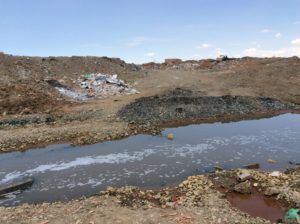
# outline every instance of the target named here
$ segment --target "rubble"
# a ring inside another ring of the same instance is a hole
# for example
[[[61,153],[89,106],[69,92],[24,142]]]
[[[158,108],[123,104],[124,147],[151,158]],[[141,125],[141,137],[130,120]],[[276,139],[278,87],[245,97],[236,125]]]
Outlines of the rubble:
[[[240,183],[235,186],[234,187],[234,191],[235,191],[242,194],[251,194],[251,183],[249,181],[245,181],[245,182]]]
[[[87,96],[92,97],[103,97],[122,94],[126,94],[126,95],[139,93],[136,89],[132,88],[122,80],[117,79],[117,75],[116,74],[112,75],[97,73],[99,74],[91,74],[81,75],[78,80],[79,85],[80,84],[81,89],[86,89],[86,92]]]
[[[243,173],[238,176],[238,180],[242,182],[248,180],[252,178],[251,174],[247,173]]]
[[[269,196],[278,195],[281,191],[281,189],[276,187],[268,187],[265,191],[264,195]]]
[[[71,98],[79,101],[83,101],[94,97],[98,97],[102,98],[110,96],[119,95],[127,95],[139,93],[137,90],[131,87],[122,80],[118,79],[116,74],[113,75],[97,73],[99,74],[86,74],[79,77],[77,81],[81,90],[73,89],[67,86],[62,84],[58,81],[53,79],[47,80],[46,81],[63,95],[69,98]]]

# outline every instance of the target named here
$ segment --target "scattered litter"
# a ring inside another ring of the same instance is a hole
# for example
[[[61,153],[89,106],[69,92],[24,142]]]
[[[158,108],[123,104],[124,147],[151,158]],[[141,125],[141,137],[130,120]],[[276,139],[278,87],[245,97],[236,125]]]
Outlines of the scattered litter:
[[[274,171],[268,175],[270,175],[270,176],[274,177],[278,177],[282,174],[278,171]]]
[[[89,74],[81,75],[78,80],[79,83],[81,88],[87,90],[86,93],[89,97],[95,97],[99,96],[102,97],[109,96],[113,95],[126,94],[126,95],[139,93],[136,89],[132,88],[122,80],[121,80],[117,78],[117,74],[112,75],[97,73],[99,74]]]
[[[93,97],[100,97],[100,98],[109,96],[120,95],[127,95],[140,93],[137,90],[131,87],[122,80],[118,79],[116,74],[112,75],[99,73],[97,74],[86,74],[79,77],[77,82],[79,83],[78,89],[72,89],[69,87],[60,83],[59,81],[51,79],[52,80],[45,80],[56,89],[63,95],[70,98],[81,101],[86,100]]]
[[[253,183],[254,188],[255,187],[258,187],[258,183]]]
[[[294,220],[298,222],[296,223],[300,223],[299,213],[299,209],[297,209],[291,208],[286,214],[285,218],[288,220]]]
[[[167,135],[167,139],[169,140],[173,140],[174,138],[174,134],[170,133]]]

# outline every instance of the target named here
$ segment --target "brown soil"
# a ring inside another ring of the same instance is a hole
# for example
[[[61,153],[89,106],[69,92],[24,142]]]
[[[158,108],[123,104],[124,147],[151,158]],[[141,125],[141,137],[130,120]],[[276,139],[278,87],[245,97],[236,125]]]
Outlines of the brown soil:
[[[159,122],[152,123],[148,126],[139,126],[119,117],[119,111],[127,105],[143,97],[164,96],[178,88],[190,91],[193,100],[199,97],[233,97],[237,96],[254,97],[253,103],[255,110],[251,115],[246,113],[228,115],[225,109],[222,116],[214,118],[196,117],[184,117],[190,121],[200,121],[200,122],[249,118],[249,116],[266,116],[287,111],[288,105],[292,105],[293,109],[299,109],[300,99],[300,59],[296,57],[290,58],[271,58],[267,59],[247,58],[223,61],[207,60],[198,61],[178,62],[170,64],[149,64],[142,66],[130,65],[119,59],[88,57],[51,57],[47,58],[33,57],[19,57],[0,54],[0,151],[4,152],[27,149],[29,147],[57,142],[71,142],[77,144],[85,144],[125,137],[143,131],[154,133],[160,132]],[[39,205],[24,205],[14,208],[0,208],[0,217],[1,223],[77,223],[219,223],[268,223],[268,221],[254,218],[234,208],[230,204],[218,191],[211,189],[206,189],[196,204],[183,204],[176,208],[163,208],[152,205],[148,208],[140,207],[135,208],[122,207],[119,203],[120,199],[116,196],[97,196],[86,199],[64,203],[45,204]],[[47,79],[54,79],[74,89],[78,88],[76,81],[79,75],[99,72],[113,74],[117,74],[136,88],[141,94],[121,96],[115,96],[108,98],[91,100],[86,102],[78,102],[65,98],[46,82]],[[256,99],[267,98],[272,99],[272,105],[282,105],[283,110],[267,110],[263,107],[265,111],[259,111],[261,103]],[[165,124],[172,123],[172,119]],[[200,186],[207,185],[201,182]]]
[[[88,57],[52,57],[48,58],[30,57],[19,57],[0,54],[0,151],[22,150],[35,145],[58,142],[71,142],[77,144],[93,143],[111,139],[120,138],[141,131],[141,127],[135,127],[117,116],[120,109],[132,102],[143,97],[150,97],[156,95],[162,95],[179,88],[187,91],[194,97],[227,96],[268,97],[288,103],[300,103],[299,87],[300,83],[300,61],[297,57],[289,58],[276,58],[266,59],[246,58],[219,62],[212,60],[185,62],[176,65],[157,64],[154,69],[150,66],[144,66],[130,65],[119,59]],[[98,72],[116,74],[139,90],[140,94],[121,96],[114,96],[109,98],[92,100],[85,102],[75,102],[62,96],[44,80],[55,79],[74,89],[78,88],[76,81],[79,75]],[[248,118],[251,114],[228,114],[225,110],[221,116],[208,118],[208,120],[225,120]],[[266,116],[272,113],[279,113],[279,111],[263,111],[255,110],[255,114]],[[145,127],[147,132],[157,133],[157,127],[151,126]],[[191,119],[205,122],[206,117],[200,116]],[[167,120],[171,123],[175,120]],[[180,119],[176,119],[177,123]]]

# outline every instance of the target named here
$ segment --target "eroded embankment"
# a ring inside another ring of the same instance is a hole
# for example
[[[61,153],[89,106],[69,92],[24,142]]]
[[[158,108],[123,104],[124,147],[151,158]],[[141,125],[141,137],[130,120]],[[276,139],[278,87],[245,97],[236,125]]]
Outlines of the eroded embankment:
[[[191,91],[179,89],[176,89],[164,95],[141,98],[119,110],[119,116],[128,122],[132,124],[147,126],[155,125],[188,119],[195,119],[199,118],[204,119],[228,120],[236,117],[240,118],[258,115],[265,116],[276,113],[291,111],[299,108],[294,104],[267,97],[234,96],[197,96]]]

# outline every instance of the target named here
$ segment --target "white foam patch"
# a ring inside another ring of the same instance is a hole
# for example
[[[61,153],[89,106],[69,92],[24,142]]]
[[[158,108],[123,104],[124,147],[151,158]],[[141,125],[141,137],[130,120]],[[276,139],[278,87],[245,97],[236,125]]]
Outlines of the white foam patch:
[[[24,172],[15,171],[7,174],[4,177],[0,182],[0,184],[6,183],[18,178],[25,176],[31,176],[38,173],[42,173],[52,171],[60,171],[81,166],[87,166],[95,164],[117,164],[142,160],[143,158],[148,156],[154,153],[154,150],[150,149],[145,150],[140,152],[136,152],[131,155],[126,153],[121,153],[105,155],[102,155],[94,157],[89,156],[85,157],[76,158],[75,160],[67,162],[54,163],[42,165],[40,165],[36,168],[30,169]]]

